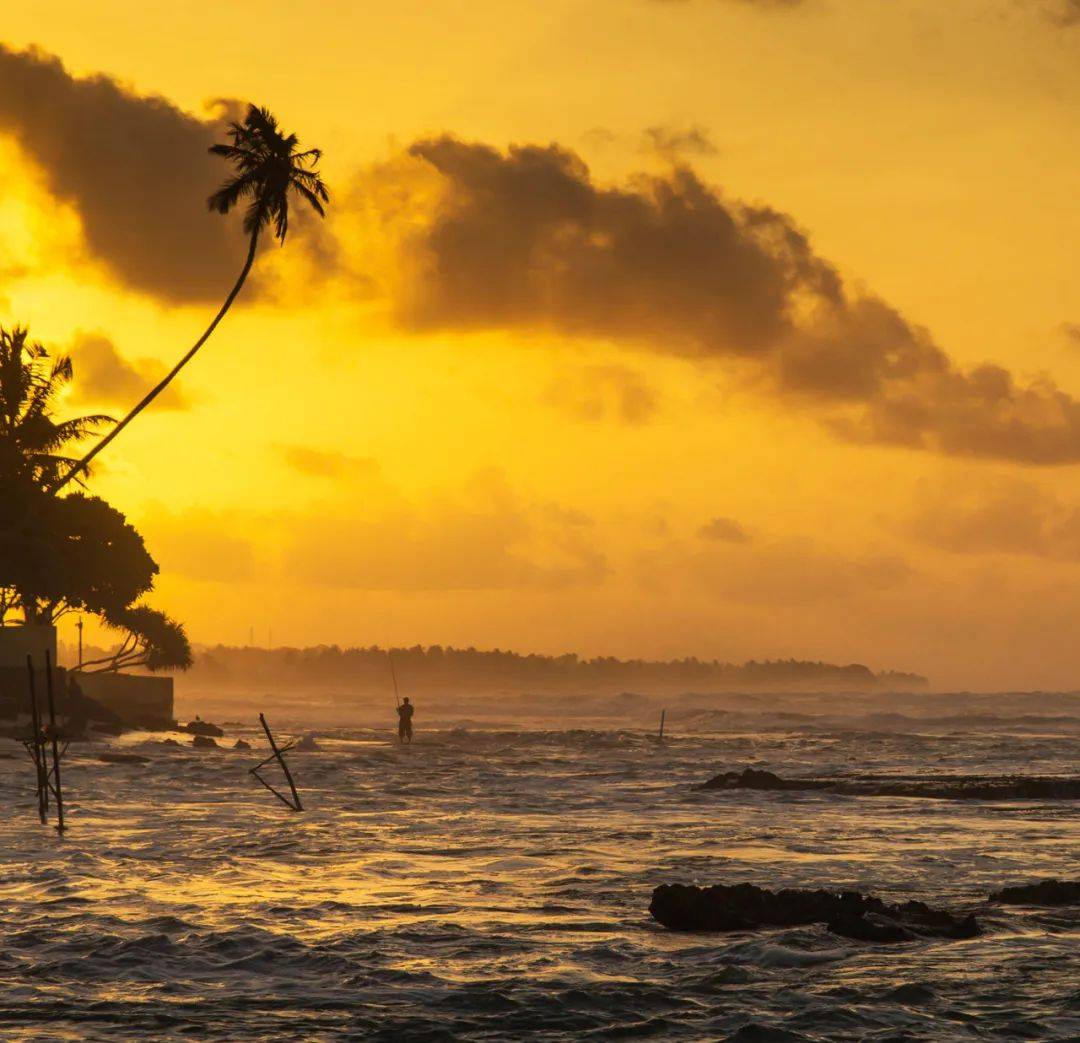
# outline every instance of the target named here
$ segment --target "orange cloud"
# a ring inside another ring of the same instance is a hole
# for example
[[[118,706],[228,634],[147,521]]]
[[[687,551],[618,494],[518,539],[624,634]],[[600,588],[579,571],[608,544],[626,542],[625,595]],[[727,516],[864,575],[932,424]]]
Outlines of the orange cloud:
[[[583,421],[596,422],[611,418],[629,425],[643,424],[653,418],[659,407],[659,396],[639,371],[620,365],[611,364],[564,368],[547,386],[546,401]]]
[[[387,503],[369,503],[357,514],[328,509],[305,518],[287,538],[282,566],[293,581],[314,586],[374,590],[502,590],[520,588],[554,588],[598,584],[608,573],[605,556],[597,547],[589,518],[548,503],[526,503],[509,490],[499,472],[485,472],[475,477],[464,489],[448,491],[420,505],[399,498]]]
[[[1061,561],[1080,562],[1080,506],[1067,504],[1054,495],[1029,482],[1012,479],[988,484],[969,482],[958,487],[955,482],[933,492],[924,493],[922,501],[907,523],[907,531],[926,544],[955,553],[968,554],[998,553],[1027,555]]]
[[[747,543],[752,538],[743,525],[733,519],[724,517],[715,517],[698,529],[698,535],[705,540],[733,543]]]
[[[400,321],[411,329],[517,329],[598,338],[703,362],[724,360],[793,404],[822,413],[834,433],[848,440],[1036,464],[1080,462],[1080,402],[1046,378],[1021,384],[1009,370],[990,364],[964,371],[920,328],[877,297],[853,293],[789,217],[768,208],[729,201],[684,165],[663,176],[639,177],[624,186],[598,186],[579,156],[555,145],[512,147],[506,152],[445,137],[416,143],[408,150],[441,178],[442,195],[424,201],[426,219],[398,202],[398,212],[406,214],[405,273],[396,304]]]
[[[220,103],[218,116],[204,121],[183,112],[163,97],[136,95],[105,75],[74,78],[58,59],[38,51],[17,52],[0,44],[0,130],[12,135],[40,169],[51,193],[78,210],[89,250],[126,285],[175,301],[216,299],[233,278],[242,250],[239,229],[207,212],[204,200],[222,178],[221,163],[206,153],[239,103]]]
[[[166,366],[156,359],[146,358],[129,361],[121,356],[112,342],[102,334],[92,334],[79,331],[75,337],[70,353],[75,373],[70,394],[72,402],[94,404],[127,408],[137,401],[166,374]],[[175,382],[156,399],[157,408],[179,410],[191,408],[189,400],[179,384]]]
[[[333,479],[359,475],[366,478],[376,475],[379,469],[375,460],[371,458],[352,456],[338,452],[321,450],[297,445],[280,445],[277,450],[287,465],[294,470],[309,477]]]

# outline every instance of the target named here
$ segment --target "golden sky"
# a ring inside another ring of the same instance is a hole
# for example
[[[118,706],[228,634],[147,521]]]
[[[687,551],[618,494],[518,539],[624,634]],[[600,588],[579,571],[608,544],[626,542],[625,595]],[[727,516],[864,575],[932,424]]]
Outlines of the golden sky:
[[[0,75],[0,321],[29,323],[35,336],[76,357],[76,386],[66,406],[122,411],[200,332],[244,260],[238,219],[205,215],[204,200],[225,172],[204,151],[231,99],[268,105],[305,144],[321,146],[334,206],[323,228],[304,221],[283,248],[264,246],[257,279],[173,392],[107,450],[93,487],[137,522],[163,569],[152,603],[185,620],[193,640],[292,643],[438,643],[631,656],[800,657],[920,670],[945,687],[1076,687],[1080,665],[1072,624],[1080,609],[1080,279],[1076,262],[1080,228],[1080,4],[1070,0],[513,0],[290,3],[42,0],[5,12]]]

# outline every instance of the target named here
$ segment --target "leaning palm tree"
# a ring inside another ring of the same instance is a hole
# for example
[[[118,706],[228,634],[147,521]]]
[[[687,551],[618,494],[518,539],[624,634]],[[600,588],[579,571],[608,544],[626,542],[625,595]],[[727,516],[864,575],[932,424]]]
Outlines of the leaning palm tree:
[[[72,477],[78,460],[63,454],[64,447],[95,433],[102,427],[114,422],[111,417],[95,414],[59,421],[54,415],[55,400],[72,378],[73,368],[69,356],[52,357],[40,343],[30,341],[28,328],[16,326],[9,330],[0,326],[0,484],[4,495],[12,495],[7,483],[19,478],[28,479],[36,486],[47,488],[60,481],[66,473]]]
[[[237,297],[253,266],[261,232],[272,224],[274,238],[283,244],[288,230],[290,194],[304,200],[320,217],[325,215],[324,204],[329,202],[329,193],[316,168],[322,152],[318,149],[300,151],[296,134],[283,135],[275,118],[267,109],[251,105],[243,122],[233,122],[228,133],[231,144],[214,144],[209,151],[228,160],[235,171],[208,200],[209,210],[225,215],[243,200],[249,201],[242,226],[249,239],[248,253],[238,278],[215,317],[200,338],[163,379],[99,442],[60,479],[53,492],[83,472],[94,458],[167,387],[209,338]]]

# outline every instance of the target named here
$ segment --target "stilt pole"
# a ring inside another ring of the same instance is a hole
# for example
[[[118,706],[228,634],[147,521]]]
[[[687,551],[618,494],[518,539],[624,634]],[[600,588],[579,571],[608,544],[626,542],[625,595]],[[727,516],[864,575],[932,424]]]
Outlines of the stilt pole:
[[[50,653],[46,650],[45,655],[47,700],[49,712],[53,766],[52,771],[54,783],[54,793],[57,809],[57,829],[62,834],[65,830],[60,766],[61,755],[58,746],[58,737],[56,723],[52,668]]]
[[[37,700],[32,656],[27,654],[28,682],[32,737],[27,747],[32,756],[35,765],[39,818],[43,825],[47,820],[48,798],[47,769],[42,741],[40,715]]]
[[[659,741],[663,743],[666,712],[666,708],[662,710],[659,729]]]
[[[290,771],[276,743],[267,723],[264,715],[260,712],[259,719],[268,740],[274,756],[280,765],[291,790],[293,800],[292,809],[301,812],[303,808]],[[250,769],[268,789],[276,793],[257,773],[259,768]]]

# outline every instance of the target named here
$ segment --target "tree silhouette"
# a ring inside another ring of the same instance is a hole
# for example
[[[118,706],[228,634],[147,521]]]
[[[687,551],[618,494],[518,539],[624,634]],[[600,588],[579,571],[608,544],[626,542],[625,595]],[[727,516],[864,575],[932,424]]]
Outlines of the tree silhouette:
[[[11,497],[14,491],[12,483],[24,481],[39,487],[48,487],[59,480],[64,471],[74,467],[76,460],[61,453],[65,446],[96,432],[99,427],[114,422],[106,415],[89,415],[58,422],[52,414],[59,393],[73,378],[72,360],[66,356],[52,357],[40,343],[30,341],[28,328],[16,326],[9,330],[0,326],[0,481],[3,495]]]
[[[214,144],[209,151],[231,162],[234,172],[208,200],[209,210],[225,215],[243,200],[249,201],[242,226],[249,237],[249,249],[239,277],[206,331],[165,377],[98,443],[61,478],[52,486],[54,492],[85,470],[93,459],[166,388],[209,338],[236,299],[252,268],[263,229],[272,224],[274,238],[283,244],[288,231],[290,195],[301,198],[320,216],[325,216],[324,204],[329,202],[329,193],[317,170],[321,152],[318,148],[301,151],[296,134],[284,135],[269,110],[251,105],[243,122],[233,122],[228,133],[231,144]]]
[[[159,567],[147,551],[142,538],[121,513],[99,498],[75,494],[61,498],[36,488],[23,486],[19,497],[6,499],[0,507],[0,587],[9,593],[6,600],[11,607],[20,609],[27,624],[53,624],[68,611],[88,612],[107,618],[115,616],[152,588]]]
[[[122,641],[114,650],[99,658],[82,662],[80,670],[87,672],[103,672],[142,667],[151,671],[162,669],[189,669],[193,662],[192,651],[184,627],[164,613],[144,605],[135,605],[105,618],[107,625],[125,632]]]

